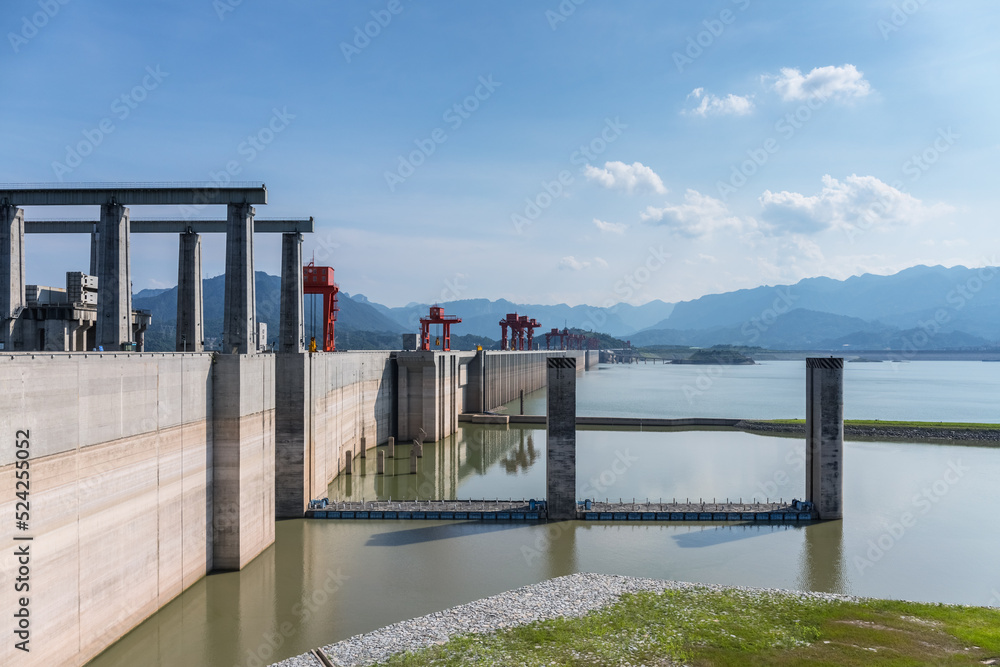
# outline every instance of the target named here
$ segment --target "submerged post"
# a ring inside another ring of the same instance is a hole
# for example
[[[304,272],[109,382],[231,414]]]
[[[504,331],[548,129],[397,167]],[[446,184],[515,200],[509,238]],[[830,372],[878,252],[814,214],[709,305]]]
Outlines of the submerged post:
[[[377,475],[383,475],[385,471],[385,451],[377,451]]]
[[[806,358],[806,499],[814,504],[815,510],[820,520],[842,519],[843,513],[843,358]]]
[[[387,448],[387,457],[391,459],[395,459],[395,438],[390,436],[388,439]]]
[[[576,410],[575,392],[576,386],[576,359],[571,357],[547,357],[547,433],[546,456],[546,494],[548,517],[551,521],[572,520],[577,519],[576,494]]]

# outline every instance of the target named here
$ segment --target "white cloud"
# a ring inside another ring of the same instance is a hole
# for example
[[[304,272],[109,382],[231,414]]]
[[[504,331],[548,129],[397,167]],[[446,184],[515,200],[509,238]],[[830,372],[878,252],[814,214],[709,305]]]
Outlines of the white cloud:
[[[681,236],[692,238],[711,236],[715,231],[726,230],[740,232],[757,228],[756,222],[751,218],[743,219],[732,214],[724,202],[689,188],[685,194],[684,203],[675,205],[669,204],[661,208],[650,206],[640,213],[640,219],[646,222],[666,226],[673,232]]]
[[[870,83],[864,79],[864,75],[854,65],[846,64],[842,67],[830,66],[815,68],[804,76],[798,68],[782,68],[778,77],[764,76],[765,81],[773,80],[772,86],[785,101],[806,101],[813,98],[826,99],[832,98],[844,101],[867,96],[872,90]]]
[[[704,93],[704,88],[695,88],[688,96],[688,99],[693,98],[700,101],[698,106],[683,113],[697,115],[704,117],[711,115],[748,115],[754,108],[753,96],[739,96],[730,94],[723,98]]]
[[[604,221],[594,218],[593,223],[600,231],[605,232],[619,234],[623,234],[628,227],[628,225],[621,223],[613,223]]]
[[[595,257],[594,259],[594,263],[598,266],[602,268],[606,268],[609,266],[608,262],[604,259],[600,257]]]
[[[639,189],[646,189],[659,194],[663,194],[667,191],[660,177],[650,168],[638,162],[628,165],[619,161],[606,162],[603,169],[588,164],[585,168],[585,175],[587,180],[594,181],[605,188],[623,190],[630,194]]]
[[[759,198],[763,211],[763,219],[781,229],[794,232],[812,233],[832,228],[867,230],[879,227],[897,227],[913,225],[948,214],[955,209],[945,204],[927,205],[918,199],[891,186],[872,176],[851,175],[842,182],[826,174],[823,178],[823,187],[819,194],[810,196],[788,191],[773,193],[767,189]]]

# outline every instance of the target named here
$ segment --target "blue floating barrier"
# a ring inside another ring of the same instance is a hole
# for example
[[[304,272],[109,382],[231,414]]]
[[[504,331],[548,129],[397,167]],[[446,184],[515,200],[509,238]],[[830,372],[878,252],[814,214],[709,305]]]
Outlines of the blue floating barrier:
[[[645,512],[647,513],[642,513],[642,517],[641,515],[642,520],[647,521],[651,521],[656,519],[656,513],[650,512]]]
[[[690,512],[684,514],[684,520],[689,521],[694,521],[698,520],[698,513]]]
[[[339,518],[346,519],[354,519],[356,513],[353,511],[342,511],[341,513],[341,517]]]
[[[772,521],[782,521],[783,519],[783,513],[770,513],[769,518]]]
[[[609,521],[614,519],[614,517],[613,513],[605,512],[604,513],[600,513],[600,520],[605,521]]]
[[[712,513],[700,513],[698,519],[700,521],[711,521],[712,519]]]
[[[587,521],[595,521],[599,519],[599,513],[591,512],[587,513],[585,513],[584,518]]]
[[[742,517],[741,513],[737,512],[728,512],[727,515],[727,520],[732,521],[740,521]]]
[[[657,512],[655,518],[659,521],[667,521],[671,519],[671,513],[665,512]]]
[[[754,521],[756,517],[755,513],[751,512],[745,512],[741,514],[741,519],[745,521]]]
[[[684,513],[674,512],[670,514],[670,520],[675,521],[681,521],[685,520]]]
[[[627,513],[623,512],[616,512],[614,513],[613,514],[613,520],[618,521],[622,521],[626,520],[627,516]]]
[[[454,514],[453,518],[456,520],[468,520],[469,516],[470,515],[466,512],[454,512]]]
[[[386,519],[396,519],[398,513],[394,511],[386,511],[388,512],[384,512],[383,518]]]
[[[495,512],[482,512],[482,520],[487,521],[497,521],[497,516]]]
[[[328,519],[338,519],[342,518],[341,516],[342,512],[338,511],[328,511],[326,514]]]
[[[498,512],[497,515],[497,520],[510,520],[511,518],[511,513],[509,512]]]
[[[521,512],[511,512],[511,520],[517,521],[521,521],[525,520],[525,513]]]
[[[627,520],[634,521],[642,520],[641,519],[641,513],[635,512],[629,512],[627,515]]]
[[[422,520],[427,518],[426,512],[420,511],[415,511],[410,513],[411,519],[418,519]]]
[[[368,518],[373,519],[379,519],[379,520],[384,518],[384,513],[380,511],[370,511],[369,514]]]
[[[355,513],[355,518],[360,519],[365,519],[369,518],[369,512],[365,511],[359,511]]]
[[[812,514],[808,512],[803,512],[805,513],[799,513],[797,518],[801,521],[807,521],[812,520]]]
[[[535,521],[540,520],[540,514],[537,512],[527,512],[529,513],[525,513],[525,519],[528,520],[533,520]]]
[[[724,513],[713,513],[713,520],[718,521],[724,521],[728,519],[727,513],[722,512]]]
[[[440,512],[426,512],[425,514],[425,518],[429,520],[438,520],[442,517]]]

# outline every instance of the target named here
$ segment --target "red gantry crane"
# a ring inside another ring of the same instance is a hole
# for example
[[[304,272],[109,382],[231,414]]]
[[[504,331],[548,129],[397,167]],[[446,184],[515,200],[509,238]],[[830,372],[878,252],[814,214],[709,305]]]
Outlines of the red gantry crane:
[[[537,319],[520,316],[516,313],[508,313],[504,320],[500,320],[501,331],[502,335],[501,342],[501,350],[525,350],[525,332],[527,335],[527,349],[533,349],[533,330],[541,326]],[[511,333],[509,346],[508,343],[508,326]]]
[[[430,307],[429,316],[420,318],[421,328],[421,350],[427,351],[431,349],[430,344],[430,340],[429,329],[431,324],[441,324],[443,328],[442,337],[442,351],[450,351],[450,328],[451,324],[459,323],[463,320],[455,316],[445,316],[443,313],[443,308],[437,305]]]
[[[323,294],[323,329],[322,348],[324,352],[335,352],[335,327],[336,315],[339,310],[337,303],[337,295],[339,288],[334,281],[334,269],[330,267],[316,267],[312,261],[303,268],[303,294]]]

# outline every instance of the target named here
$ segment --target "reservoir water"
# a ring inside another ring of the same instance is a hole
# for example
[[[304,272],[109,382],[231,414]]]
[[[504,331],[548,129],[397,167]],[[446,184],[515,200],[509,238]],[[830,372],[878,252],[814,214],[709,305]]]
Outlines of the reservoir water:
[[[845,446],[845,520],[805,526],[677,524],[607,524],[497,525],[445,522],[291,520],[278,522],[276,543],[240,572],[207,576],[89,664],[94,665],[264,665],[361,632],[555,576],[588,571],[716,583],[807,589],[916,600],[1000,606],[1000,531],[1000,450],[991,447],[849,441]],[[645,499],[802,497],[804,441],[721,430],[637,432],[594,429],[578,433],[578,493],[583,497]],[[578,415],[777,418],[804,416],[804,362],[784,361],[744,367],[710,367],[657,365],[603,366],[578,377]],[[380,479],[374,473],[374,455],[368,456],[366,473],[333,480],[330,499],[543,497],[545,430],[464,425],[460,432],[438,443],[426,443],[419,475],[408,475],[408,446],[397,447],[401,469]],[[846,418],[988,422],[1000,422],[1000,365],[979,362],[848,363],[845,373]],[[525,397],[526,413],[544,414],[544,390]]]

